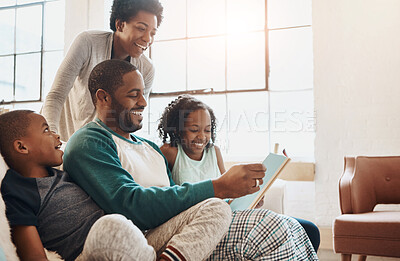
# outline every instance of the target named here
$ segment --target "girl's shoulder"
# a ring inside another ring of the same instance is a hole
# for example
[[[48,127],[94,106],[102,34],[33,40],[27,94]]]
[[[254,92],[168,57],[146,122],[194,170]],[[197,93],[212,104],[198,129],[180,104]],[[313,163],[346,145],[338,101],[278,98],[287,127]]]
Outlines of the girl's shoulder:
[[[166,158],[171,169],[172,169],[173,166],[175,162],[178,151],[178,148],[176,147],[171,146],[170,144],[164,143],[160,148],[161,151]]]

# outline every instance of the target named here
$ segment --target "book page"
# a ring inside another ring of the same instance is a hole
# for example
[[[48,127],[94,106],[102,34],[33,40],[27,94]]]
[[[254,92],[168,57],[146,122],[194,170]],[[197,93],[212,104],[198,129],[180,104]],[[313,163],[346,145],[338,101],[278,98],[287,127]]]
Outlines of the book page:
[[[290,159],[282,155],[274,154],[275,153],[270,153],[263,162],[263,165],[266,166],[267,170],[263,179],[263,183],[260,187],[259,191],[249,195],[234,199],[231,203],[230,206],[232,210],[243,210],[251,208],[254,208],[275,180],[283,168],[289,161]]]

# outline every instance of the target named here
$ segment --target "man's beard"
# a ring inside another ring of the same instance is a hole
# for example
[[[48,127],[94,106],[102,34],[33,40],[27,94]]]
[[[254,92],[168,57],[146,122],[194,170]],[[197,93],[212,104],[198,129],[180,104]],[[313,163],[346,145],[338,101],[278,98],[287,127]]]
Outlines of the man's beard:
[[[126,109],[117,101],[114,102],[114,98],[112,101],[112,107],[115,111],[116,115],[115,115],[117,122],[119,128],[123,131],[127,133],[131,133],[136,131],[142,128],[142,123],[136,124],[132,121],[131,114],[131,110]]]

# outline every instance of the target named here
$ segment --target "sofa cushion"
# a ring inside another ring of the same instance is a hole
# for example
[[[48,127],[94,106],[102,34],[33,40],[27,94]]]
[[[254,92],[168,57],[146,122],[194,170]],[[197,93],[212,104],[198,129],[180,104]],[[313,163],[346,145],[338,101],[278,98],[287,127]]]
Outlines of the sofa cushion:
[[[1,234],[0,241],[0,247],[4,253],[5,256],[7,261],[10,261],[19,260],[18,256],[17,258],[16,250],[11,240],[10,228],[6,217],[5,210],[5,205],[2,197],[0,193],[0,236]],[[0,154],[0,184],[5,175],[6,171],[7,171],[8,167],[4,161],[3,157]]]
[[[394,211],[376,211],[374,212],[370,212],[358,214],[345,214],[336,218],[334,222],[334,248],[337,253],[353,253],[357,254],[364,253],[364,254],[385,256],[385,253],[392,253],[392,257],[400,257],[400,212]],[[381,248],[383,244],[385,248]]]

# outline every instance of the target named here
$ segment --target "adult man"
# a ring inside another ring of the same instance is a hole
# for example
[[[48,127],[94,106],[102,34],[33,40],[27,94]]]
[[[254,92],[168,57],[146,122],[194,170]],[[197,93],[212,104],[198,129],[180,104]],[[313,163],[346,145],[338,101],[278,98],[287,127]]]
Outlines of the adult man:
[[[262,164],[251,164],[234,166],[219,178],[192,184],[187,183],[180,186],[174,186],[166,161],[156,144],[131,134],[141,128],[142,113],[147,104],[143,94],[143,79],[134,66],[123,61],[109,60],[101,63],[94,68],[89,78],[89,87],[96,109],[98,118],[75,133],[70,139],[65,152],[64,163],[65,169],[70,175],[96,202],[107,213],[116,213],[123,214],[142,230],[150,230],[146,234],[147,241],[159,254],[168,242],[159,242],[160,235],[168,234],[172,238],[179,230],[169,231],[169,220],[191,209],[206,199],[214,197],[222,199],[239,197],[259,190],[256,180],[260,180],[264,176],[265,168]],[[307,260],[318,259],[304,231],[298,223],[291,218],[281,216],[266,210],[248,210],[241,212],[235,212],[228,233],[209,257],[214,260],[231,259],[267,259],[265,258]],[[183,246],[180,241],[172,248],[182,260],[201,260],[207,257],[209,253],[202,256]],[[194,238],[202,238],[200,245],[213,242],[213,232],[207,232],[207,222],[203,222],[203,235]]]

